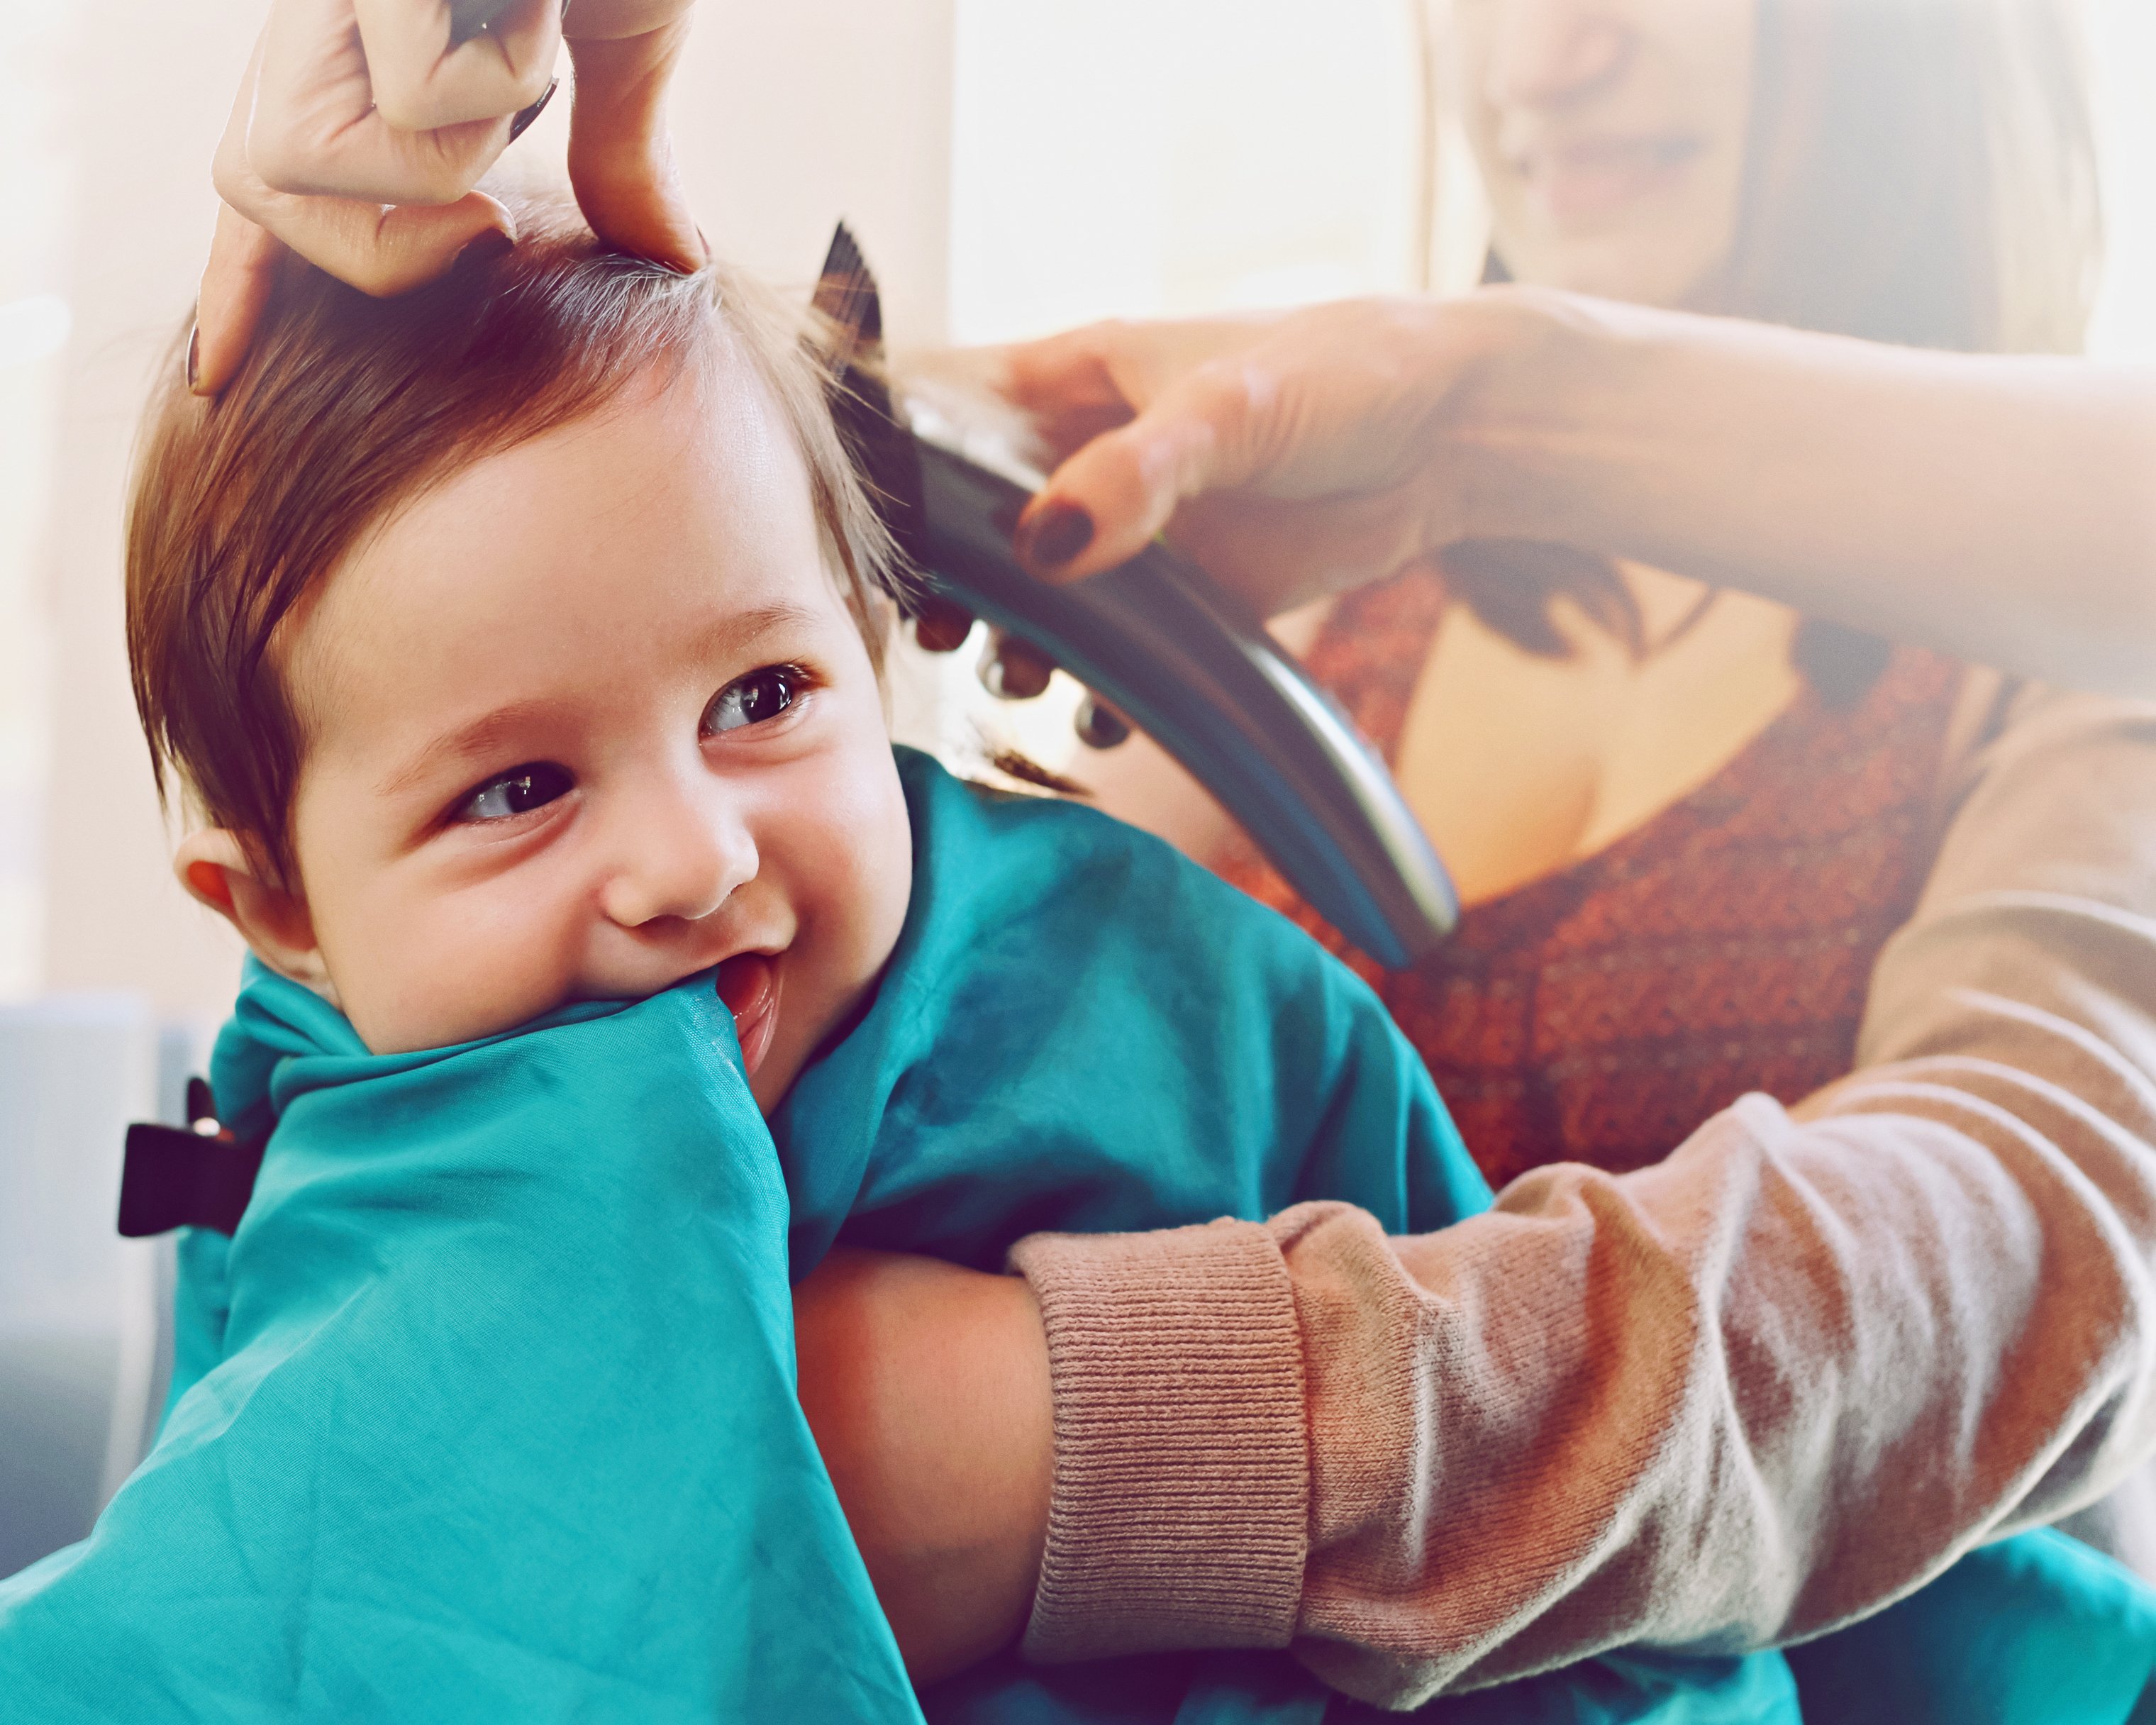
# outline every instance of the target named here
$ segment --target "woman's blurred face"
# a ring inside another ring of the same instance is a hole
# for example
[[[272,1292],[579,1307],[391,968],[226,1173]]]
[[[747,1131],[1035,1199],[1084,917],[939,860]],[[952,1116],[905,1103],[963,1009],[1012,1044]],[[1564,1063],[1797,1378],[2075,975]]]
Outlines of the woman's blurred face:
[[[1455,0],[1467,128],[1493,208],[1495,249],[1515,279],[1652,305],[1678,306],[1697,302],[1727,259],[1734,240],[1748,148],[1757,39],[1756,0]]]

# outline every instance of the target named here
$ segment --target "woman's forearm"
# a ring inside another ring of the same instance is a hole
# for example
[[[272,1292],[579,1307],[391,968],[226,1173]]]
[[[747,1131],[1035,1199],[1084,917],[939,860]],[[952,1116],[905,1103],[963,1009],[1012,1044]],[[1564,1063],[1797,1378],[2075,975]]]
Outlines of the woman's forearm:
[[[1881,1606],[1987,1539],[2057,1518],[2116,1484],[2156,1447],[2156,707],[2046,692],[2029,697],[1966,795],[1918,915],[1881,959],[1856,1075],[1793,1112],[1758,1096],[1713,1118],[1663,1163],[1624,1177],[1553,1166],[1516,1182],[1490,1214],[1419,1239],[1388,1240],[1372,1217],[1336,1204],[1172,1235],[1035,1238],[1018,1250],[1045,1314],[1056,1409],[1055,1507],[1028,1645],[1038,1657],[1081,1657],[1165,1645],[1289,1644],[1335,1687],[1395,1707],[1634,1643],[1730,1651],[1813,1634]],[[1306,1441],[1306,1466],[1283,1466],[1267,1422]]]
[[[1477,534],[1567,542],[1761,593],[1805,612],[2029,675],[2129,694],[2156,691],[2156,368],[2069,360],[1932,353],[1522,290],[1506,290],[1532,334],[1503,349],[1463,403],[1455,452],[1471,468],[1468,511]]]

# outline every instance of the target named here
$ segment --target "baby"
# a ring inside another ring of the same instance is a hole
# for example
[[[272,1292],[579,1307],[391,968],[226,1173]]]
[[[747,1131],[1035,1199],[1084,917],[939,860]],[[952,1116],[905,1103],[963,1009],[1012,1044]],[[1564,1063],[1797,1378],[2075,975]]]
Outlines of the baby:
[[[918,1718],[917,1705],[793,1398],[788,1286],[839,1236],[996,1267],[1014,1240],[1045,1224],[1102,1230],[1265,1213],[1320,1191],[1367,1204],[1400,1227],[1439,1225],[1486,1199],[1425,1076],[1373,996],[1290,927],[1148,839],[1080,809],[978,791],[888,741],[878,673],[894,554],[838,439],[808,321],[722,268],[680,277],[526,217],[520,246],[398,300],[372,301],[307,270],[283,281],[245,369],[213,403],[170,385],[152,405],[126,540],[133,685],[161,781],[189,817],[175,864],[186,889],[239,929],[253,957],[211,1072],[219,1117],[265,1158],[233,1238],[197,1228],[182,1238],[174,1385],[157,1446],[86,1542],[0,1585],[0,1692],[38,1697],[42,1717]],[[1002,1661],[963,1678],[937,1716],[994,1718],[1058,1691]],[[1173,1718],[1199,1681],[1181,1660],[1120,1676],[1118,1695]],[[1276,1683],[1321,1693],[1285,1659]]]
[[[463,347],[479,283],[468,278],[360,321],[328,283],[304,282],[253,367],[213,408],[168,395],[150,437],[129,545],[129,629],[136,691],[155,758],[182,783],[205,824],[181,844],[175,865],[187,890],[232,922],[264,964],[333,1000],[376,1053],[443,1046],[508,1029],[568,1000],[639,999],[716,965],[757,1100],[768,1110],[817,1046],[860,1002],[891,952],[908,904],[910,842],[877,678],[890,548],[842,454],[794,326],[744,280],[674,277],[540,239],[489,274],[486,335]]]
[[[183,1238],[174,1389],[156,1447],[84,1542],[0,1584],[0,1695],[25,1719],[916,1720],[922,1717],[794,1399],[788,1286],[839,1236],[992,1266],[1028,1231],[1161,1226],[1337,1197],[1403,1231],[1443,1226],[1487,1199],[1421,1068],[1368,991],[1291,927],[1150,840],[1081,809],[981,793],[887,742],[877,672],[891,553],[838,442],[802,326],[734,275],[673,276],[528,222],[523,243],[405,300],[374,303],[306,271],[285,282],[245,371],[214,404],[171,387],[155,406],[128,532],[128,626],[136,695],[155,761],[194,819],[176,861],[187,889],[239,929],[254,958],[212,1071],[219,1116],[268,1148],[238,1230]],[[924,1697],[947,1721],[1317,1717],[1325,1695],[1283,1652],[1163,1656],[1059,1674],[996,1659]],[[1780,1656],[1713,1659],[1640,1656],[1551,1675],[1476,1717],[1796,1718]]]

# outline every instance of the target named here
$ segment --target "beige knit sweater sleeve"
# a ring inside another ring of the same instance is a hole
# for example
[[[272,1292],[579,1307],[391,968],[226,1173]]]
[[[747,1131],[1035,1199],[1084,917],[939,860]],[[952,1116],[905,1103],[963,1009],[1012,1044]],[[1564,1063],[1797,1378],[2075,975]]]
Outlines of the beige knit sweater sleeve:
[[[2156,708],[2031,691],[1966,769],[1923,903],[1880,958],[1856,1074],[1792,1111],[1755,1095],[1711,1120],[1658,1167],[1622,1177],[1555,1166],[1514,1183],[1491,1213],[1432,1236],[1390,1240],[1360,1211],[1315,1203],[1274,1219],[1147,1235],[1033,1238],[1013,1254],[1043,1301],[1055,1388],[1055,1481],[1047,1557],[1025,1645],[1040,1660],[1189,1645],[1288,1645],[1332,1686],[1388,1707],[1551,1667],[1623,1643],[1736,1651],[1818,1633],[1917,1587],[1976,1543],[2068,1514],[2110,1491],[2156,1450]]]

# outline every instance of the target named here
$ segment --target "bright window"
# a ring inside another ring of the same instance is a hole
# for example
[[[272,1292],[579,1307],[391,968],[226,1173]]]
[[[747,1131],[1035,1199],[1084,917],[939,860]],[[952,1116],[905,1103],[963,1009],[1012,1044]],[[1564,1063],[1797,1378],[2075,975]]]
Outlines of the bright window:
[[[2091,345],[2095,352],[2110,357],[2156,361],[2156,8],[2147,0],[2091,0],[2088,18],[2106,189],[2108,268]]]
[[[951,333],[963,342],[1038,333],[1109,315],[1155,316],[1282,304],[1414,285],[1420,278],[1419,31],[1405,0],[957,0]]]

